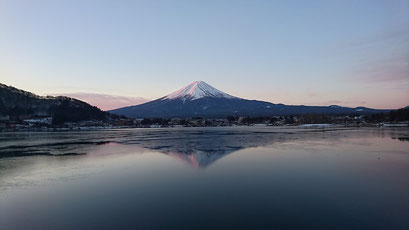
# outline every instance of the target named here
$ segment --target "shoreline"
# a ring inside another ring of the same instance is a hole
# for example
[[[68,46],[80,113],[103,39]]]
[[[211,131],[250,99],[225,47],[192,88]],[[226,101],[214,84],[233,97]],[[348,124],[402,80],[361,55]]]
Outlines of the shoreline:
[[[210,126],[180,126],[176,125],[172,126],[164,126],[156,125],[139,127],[129,126],[106,126],[100,127],[96,126],[86,127],[57,128],[36,128],[0,130],[0,133],[4,133],[27,132],[27,133],[34,132],[52,132],[87,131],[95,131],[114,130],[137,129],[161,129],[194,128],[224,128],[245,127],[268,128],[283,128],[306,129],[323,130],[327,129],[340,128],[398,128],[402,129],[409,128],[409,123],[397,123],[396,125],[372,124],[355,125],[326,124],[310,124],[288,125],[269,125],[263,124],[241,125]]]

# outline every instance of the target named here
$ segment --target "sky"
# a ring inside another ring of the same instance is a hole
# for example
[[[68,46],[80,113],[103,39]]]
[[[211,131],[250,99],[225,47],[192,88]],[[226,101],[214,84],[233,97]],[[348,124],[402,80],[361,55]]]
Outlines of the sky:
[[[111,96],[110,104],[116,98],[126,99],[149,100],[164,96],[196,80],[201,80],[226,93],[243,98],[298,105],[338,105],[351,107],[360,106],[391,109],[409,106],[409,0],[300,1],[238,1],[209,0],[205,1],[185,0],[164,1],[60,0],[0,0],[0,82],[41,95],[86,95],[94,98],[100,108],[116,107],[104,102],[104,98]]]

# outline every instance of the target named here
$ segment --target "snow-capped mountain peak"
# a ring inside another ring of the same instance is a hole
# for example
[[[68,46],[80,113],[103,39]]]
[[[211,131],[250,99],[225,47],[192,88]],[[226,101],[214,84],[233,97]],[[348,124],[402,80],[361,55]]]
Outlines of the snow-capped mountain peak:
[[[206,97],[225,98],[232,99],[237,97],[232,96],[221,91],[213,87],[202,81],[195,81],[185,87],[178,90],[160,99],[162,100],[177,99],[190,100],[194,100]]]

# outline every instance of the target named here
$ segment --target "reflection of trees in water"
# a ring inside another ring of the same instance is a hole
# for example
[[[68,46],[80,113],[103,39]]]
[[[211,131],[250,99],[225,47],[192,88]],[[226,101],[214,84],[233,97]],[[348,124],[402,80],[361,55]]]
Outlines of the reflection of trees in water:
[[[398,139],[400,141],[409,141],[409,137],[399,137],[397,138],[392,138],[394,139]]]

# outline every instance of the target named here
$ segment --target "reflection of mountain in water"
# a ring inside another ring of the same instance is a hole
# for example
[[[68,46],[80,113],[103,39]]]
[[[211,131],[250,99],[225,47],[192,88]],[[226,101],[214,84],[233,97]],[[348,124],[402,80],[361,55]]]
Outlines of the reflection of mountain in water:
[[[230,130],[229,132],[217,130],[197,131],[185,131],[165,132],[146,138],[138,143],[142,147],[161,152],[173,157],[187,162],[196,167],[206,167],[223,157],[233,152],[243,149],[253,147],[264,146],[284,139],[283,133],[267,133],[269,132],[259,133],[240,130],[234,131]],[[289,139],[288,134],[285,139]],[[123,142],[129,144],[133,141],[129,142]]]

